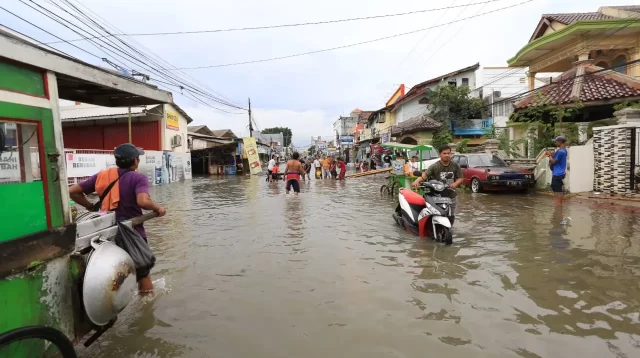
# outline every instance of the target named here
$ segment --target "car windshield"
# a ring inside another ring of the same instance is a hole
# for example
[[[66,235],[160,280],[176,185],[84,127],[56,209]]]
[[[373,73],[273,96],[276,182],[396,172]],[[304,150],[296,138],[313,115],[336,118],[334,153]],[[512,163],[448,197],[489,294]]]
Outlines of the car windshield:
[[[431,150],[425,150],[421,151],[422,153],[422,161],[427,160],[439,158],[439,156],[437,150],[433,149]],[[412,156],[416,156],[420,159],[420,151],[408,151],[408,158],[411,158]]]
[[[468,158],[470,168],[471,167],[504,167],[508,166],[503,160],[498,157],[494,155],[470,155]]]

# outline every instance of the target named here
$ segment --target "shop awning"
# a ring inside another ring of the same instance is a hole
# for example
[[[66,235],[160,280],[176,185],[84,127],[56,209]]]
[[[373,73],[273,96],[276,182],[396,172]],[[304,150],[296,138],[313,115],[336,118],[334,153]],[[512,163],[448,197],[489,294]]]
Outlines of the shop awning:
[[[407,144],[392,142],[387,142],[380,145],[383,147],[397,149],[411,151],[428,151],[433,150],[433,146],[424,144],[422,145],[417,145]]]

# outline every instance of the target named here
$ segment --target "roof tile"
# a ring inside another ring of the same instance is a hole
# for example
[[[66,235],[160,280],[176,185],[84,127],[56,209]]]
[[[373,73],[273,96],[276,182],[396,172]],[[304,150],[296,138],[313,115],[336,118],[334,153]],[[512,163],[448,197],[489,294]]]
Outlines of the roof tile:
[[[615,18],[598,12],[589,12],[587,13],[567,13],[549,14],[545,14],[541,17],[559,22],[563,24],[568,25],[572,23],[577,21],[590,20],[600,20],[613,19]]]
[[[577,101],[571,95],[574,87],[579,88],[579,97],[577,100],[588,106],[589,102],[602,100],[623,99],[634,97],[640,97],[640,81],[632,77],[610,70],[605,71],[601,68],[592,64],[584,64],[578,66],[585,66],[584,75],[577,77],[578,69],[579,68],[575,67],[555,78],[552,85],[544,87],[540,90],[543,95],[547,104],[558,105],[571,103]],[[537,91],[514,104],[516,110],[521,109],[535,105],[538,98]]]
[[[408,133],[425,130],[431,130],[439,128],[441,125],[441,123],[431,118],[426,115],[418,115],[407,120],[397,125],[392,127],[392,134]]]

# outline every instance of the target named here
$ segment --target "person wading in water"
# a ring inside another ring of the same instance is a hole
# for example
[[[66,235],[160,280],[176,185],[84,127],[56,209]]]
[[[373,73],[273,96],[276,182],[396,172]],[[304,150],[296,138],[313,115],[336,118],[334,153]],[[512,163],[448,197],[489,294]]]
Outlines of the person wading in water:
[[[127,143],[119,145],[114,151],[117,168],[106,169],[92,176],[86,180],[69,188],[70,198],[90,211],[95,211],[94,204],[88,201],[85,195],[95,192],[104,198],[100,211],[115,211],[117,221],[121,222],[142,215],[142,209],[155,211],[160,218],[166,214],[166,210],[152,201],[149,194],[149,181],[147,176],[137,171],[140,161],[139,156],[144,154],[144,151],[138,149],[132,144]],[[153,291],[153,283],[149,275],[138,280],[138,287],[141,294],[146,294]],[[133,227],[146,242],[147,238],[143,225],[141,224]]]
[[[299,160],[299,152],[293,152],[292,159],[288,161],[285,167],[284,175],[284,179],[286,182],[286,192],[288,195],[292,187],[297,197],[300,190],[300,180],[301,174],[305,170]]]

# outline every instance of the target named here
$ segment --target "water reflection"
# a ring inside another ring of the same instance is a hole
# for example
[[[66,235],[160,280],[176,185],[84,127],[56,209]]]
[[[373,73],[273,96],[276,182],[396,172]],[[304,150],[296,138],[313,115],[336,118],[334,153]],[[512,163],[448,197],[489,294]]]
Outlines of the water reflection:
[[[156,220],[147,227],[159,260],[154,277],[164,277],[171,291],[129,317],[129,323],[102,338],[101,350],[86,356],[104,357],[149,354],[153,341],[160,340],[156,356],[220,357],[329,357],[420,357],[427,353],[449,357],[512,357],[556,357],[561,356],[616,357],[640,356],[640,239],[640,226],[636,214],[569,200],[561,209],[554,206],[551,197],[531,195],[461,195],[453,245],[448,247],[428,240],[419,240],[394,225],[390,215],[396,203],[378,196],[381,179],[363,178],[341,182],[314,179],[303,183],[301,196],[284,195],[284,183],[231,177],[222,179],[196,178],[192,181],[153,188],[153,194],[170,209],[166,220]]]

